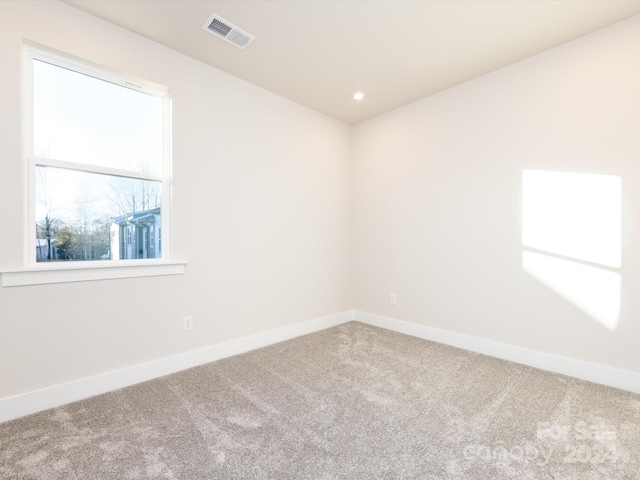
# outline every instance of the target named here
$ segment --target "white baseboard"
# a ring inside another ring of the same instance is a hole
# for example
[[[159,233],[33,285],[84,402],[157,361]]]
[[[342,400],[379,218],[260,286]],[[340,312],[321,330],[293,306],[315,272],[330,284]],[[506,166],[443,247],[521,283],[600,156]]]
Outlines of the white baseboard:
[[[529,366],[636,393],[640,393],[640,374],[628,371],[559,356],[470,336],[416,324],[391,318],[359,311],[355,311],[355,320],[370,325],[421,338]]]
[[[290,326],[223,343],[173,356],[167,357],[118,370],[42,389],[6,398],[0,400],[0,422],[10,420],[118,389],[228,357],[318,331],[351,321],[354,315],[353,310],[298,323]]]
[[[521,364],[640,394],[640,374],[505,344],[359,311],[350,310],[344,312],[299,323],[286,327],[165,358],[11,397],[0,399],[0,423],[118,389],[228,357],[322,330],[354,320],[367,324],[506,360]]]

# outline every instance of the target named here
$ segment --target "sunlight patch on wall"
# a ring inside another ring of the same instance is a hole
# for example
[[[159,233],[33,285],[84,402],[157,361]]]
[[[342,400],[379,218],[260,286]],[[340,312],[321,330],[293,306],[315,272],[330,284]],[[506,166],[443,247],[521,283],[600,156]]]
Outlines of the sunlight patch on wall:
[[[523,269],[610,330],[616,329],[620,314],[621,276],[614,269],[621,266],[621,178],[615,176],[551,171],[524,170],[523,176],[522,217],[522,246],[536,251],[523,251],[522,261]]]
[[[525,170],[523,174],[523,224],[522,237],[523,245],[545,251],[608,266],[619,267],[621,260],[621,178],[615,176],[549,171]]]
[[[522,259],[524,270],[568,300],[584,312],[612,331],[616,328],[619,319],[620,305],[621,277],[618,273],[579,263],[552,257],[547,255],[524,251]]]

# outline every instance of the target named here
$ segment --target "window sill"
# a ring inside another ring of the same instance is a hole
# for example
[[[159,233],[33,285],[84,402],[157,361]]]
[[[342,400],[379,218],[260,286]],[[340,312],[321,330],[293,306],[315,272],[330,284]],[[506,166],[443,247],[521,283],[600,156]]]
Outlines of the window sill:
[[[116,279],[184,274],[186,263],[173,261],[148,261],[136,262],[131,261],[112,263],[106,265],[99,262],[91,262],[91,264],[54,264],[49,263],[32,267],[1,272],[1,287],[6,287],[89,281]]]

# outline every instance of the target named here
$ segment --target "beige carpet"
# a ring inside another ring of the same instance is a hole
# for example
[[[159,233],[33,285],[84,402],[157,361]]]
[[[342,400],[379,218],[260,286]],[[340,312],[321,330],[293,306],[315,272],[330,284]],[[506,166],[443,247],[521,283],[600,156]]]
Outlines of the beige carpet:
[[[640,396],[627,393],[352,322],[338,327],[0,425],[0,479],[410,479],[640,479]]]

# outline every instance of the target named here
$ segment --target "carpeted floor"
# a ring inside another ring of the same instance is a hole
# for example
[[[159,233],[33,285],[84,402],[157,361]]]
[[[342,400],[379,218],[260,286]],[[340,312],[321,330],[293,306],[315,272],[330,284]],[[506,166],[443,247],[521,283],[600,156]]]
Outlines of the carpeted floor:
[[[353,322],[334,328],[0,425],[0,479],[275,479],[553,479],[557,480],[640,479],[640,396],[549,373]]]

